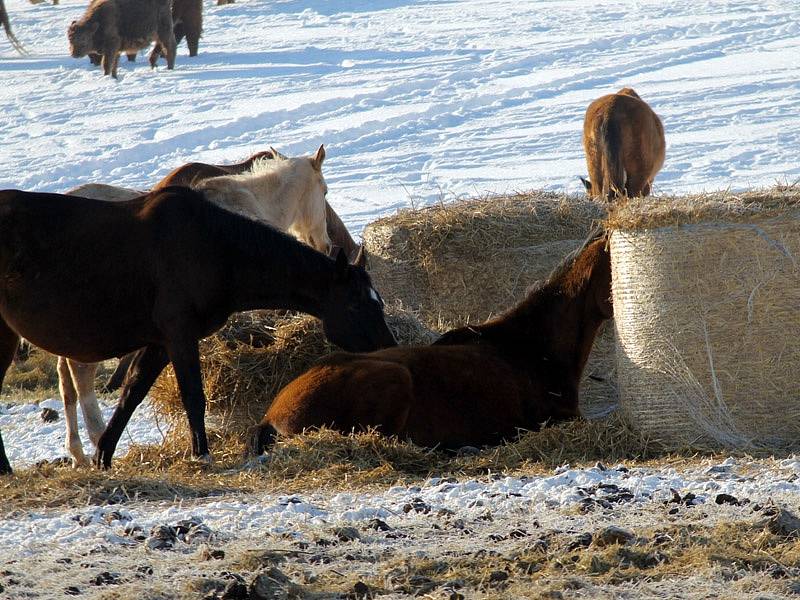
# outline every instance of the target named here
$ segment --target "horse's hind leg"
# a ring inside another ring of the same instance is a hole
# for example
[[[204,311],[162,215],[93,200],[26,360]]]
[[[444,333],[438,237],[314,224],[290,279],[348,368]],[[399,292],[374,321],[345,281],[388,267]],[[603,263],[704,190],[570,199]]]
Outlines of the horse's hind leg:
[[[102,389],[102,393],[112,393],[121,387],[125,381],[127,375],[131,364],[136,355],[136,352],[132,352],[120,358],[117,367],[105,385]]]
[[[97,363],[85,363],[69,360],[68,363],[71,376],[84,417],[84,421],[91,441],[96,446],[105,428],[105,424],[99,407],[94,384],[97,367]]]
[[[6,372],[13,361],[20,339],[18,335],[8,327],[4,320],[0,317],[0,392]],[[6,455],[1,434],[0,436],[0,474],[10,474],[12,470]]]
[[[84,453],[78,430],[77,411],[78,396],[71,377],[67,358],[59,356],[57,366],[59,381],[59,388],[64,406],[65,422],[66,428],[65,449],[72,458],[73,467],[88,466],[88,460]]]

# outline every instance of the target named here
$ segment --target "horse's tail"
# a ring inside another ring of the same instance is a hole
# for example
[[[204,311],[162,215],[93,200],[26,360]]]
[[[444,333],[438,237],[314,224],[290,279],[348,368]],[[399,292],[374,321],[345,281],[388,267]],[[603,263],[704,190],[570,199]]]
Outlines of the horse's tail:
[[[0,0],[0,22],[2,25],[9,40],[16,51],[23,55],[27,53],[23,46],[15,36],[11,28],[10,21],[3,0]]]
[[[136,352],[132,352],[120,358],[117,367],[103,388],[103,392],[108,393],[114,392],[121,387],[125,379],[131,364],[136,355]]]
[[[619,124],[616,119],[608,118],[603,120],[600,126],[601,159],[602,179],[602,194],[606,199],[611,200],[616,197],[624,194],[627,178],[622,159],[622,134]]]
[[[259,456],[266,450],[273,445],[275,439],[278,433],[276,429],[269,423],[262,422],[250,429],[250,443],[249,450],[252,455]]]

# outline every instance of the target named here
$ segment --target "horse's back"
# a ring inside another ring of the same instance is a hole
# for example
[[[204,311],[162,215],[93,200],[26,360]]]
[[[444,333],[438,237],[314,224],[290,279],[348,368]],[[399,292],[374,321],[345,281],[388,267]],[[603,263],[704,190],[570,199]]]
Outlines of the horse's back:
[[[491,443],[513,433],[514,427],[508,424],[524,421],[523,401],[531,395],[529,378],[521,375],[500,354],[485,346],[449,346],[397,347],[364,354],[336,353],[317,362],[314,366],[281,390],[265,416],[264,423],[269,423],[282,433],[297,433],[308,427],[327,425],[344,432],[373,426],[385,433],[402,437],[424,446],[458,446],[470,443]]]
[[[149,192],[99,183],[90,183],[77,186],[64,193],[67,195],[105,201],[124,201],[131,200],[145,195]]]

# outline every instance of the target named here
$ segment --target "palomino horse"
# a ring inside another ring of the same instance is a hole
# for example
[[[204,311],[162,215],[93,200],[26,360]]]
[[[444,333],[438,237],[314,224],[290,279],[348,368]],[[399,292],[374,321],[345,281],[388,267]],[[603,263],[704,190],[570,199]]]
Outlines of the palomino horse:
[[[12,31],[7,11],[4,5],[4,0],[0,0],[0,24],[2,24],[6,34],[14,49],[21,54],[27,54],[23,46],[16,37]]]
[[[312,427],[329,426],[344,433],[374,427],[385,434],[398,436],[420,445],[448,448],[496,443],[516,435],[518,429],[537,430],[543,422],[569,419],[578,416],[578,393],[581,375],[600,324],[612,316],[610,260],[604,231],[598,229],[579,251],[567,258],[545,283],[530,293],[525,300],[501,316],[481,324],[449,331],[432,345],[423,347],[401,347],[364,354],[336,353],[324,359],[281,390],[258,426],[253,430],[253,450],[260,454],[277,434],[295,434]]]
[[[224,204],[228,209],[270,224],[293,235],[319,251],[327,254],[331,244],[326,225],[326,197],[328,189],[322,174],[322,166],[325,156],[324,146],[320,146],[313,157],[287,158],[277,154],[271,159],[262,158],[253,162],[250,170],[241,173],[208,178],[196,183],[191,187],[203,191],[209,200],[218,204]]]
[[[88,465],[78,430],[77,405],[80,405],[90,439],[95,446],[105,427],[101,414],[94,387],[97,364],[86,364],[59,356],[58,365],[59,387],[65,410],[66,435],[65,446],[75,467]],[[283,181],[298,171],[306,171],[309,178],[307,189],[313,189],[313,183],[321,178],[312,170],[298,169],[297,165],[303,165],[303,159],[288,159],[272,148],[256,154],[242,163],[218,166],[199,163],[189,163],[174,170],[153,188],[161,189],[171,185],[198,186],[211,177],[217,178],[224,175],[253,174],[244,181],[256,180],[257,176],[253,171],[263,161],[276,159],[276,168],[273,173],[278,188],[286,187]],[[246,197],[248,203],[234,203],[228,195],[218,193],[212,200],[221,206],[250,218],[269,221],[270,214],[261,204],[286,206],[286,202],[277,201],[274,193],[259,193],[255,196],[256,202],[247,194],[248,188],[244,187],[240,194]],[[70,190],[67,194],[100,200],[113,201],[131,200],[147,193],[104,184],[86,184]],[[334,240],[341,247],[358,248],[354,263],[363,267],[365,260],[362,250],[355,244],[344,226],[325,201],[326,207],[342,228],[333,228]],[[120,386],[133,358],[133,353],[123,357],[106,385],[106,391],[113,391]],[[293,194],[297,204],[308,204],[307,194]],[[322,145],[314,158],[306,159],[312,166],[317,156],[324,157],[324,149]]]
[[[593,197],[601,197],[611,201],[620,196],[646,196],[650,194],[653,180],[663,164],[665,157],[665,140],[663,127],[658,115],[630,88],[623,88],[617,93],[604,96],[592,102],[587,109],[584,122],[583,141],[590,181],[581,178],[589,195]]]
[[[205,402],[200,369],[198,341],[219,329],[233,312],[260,309],[292,309],[322,318],[325,335],[335,344],[353,351],[368,351],[397,344],[385,323],[382,302],[364,269],[350,265],[342,251],[335,260],[266,225],[218,207],[201,192],[182,187],[169,187],[127,202],[112,203],[62,195],[7,190],[0,193],[0,385],[22,336],[49,352],[89,364],[137,350],[118,405],[98,443],[95,463],[108,468],[117,444],[133,412],[165,366],[172,363],[188,418],[193,455],[209,460],[204,420]],[[10,472],[10,466],[0,446],[0,472]]]

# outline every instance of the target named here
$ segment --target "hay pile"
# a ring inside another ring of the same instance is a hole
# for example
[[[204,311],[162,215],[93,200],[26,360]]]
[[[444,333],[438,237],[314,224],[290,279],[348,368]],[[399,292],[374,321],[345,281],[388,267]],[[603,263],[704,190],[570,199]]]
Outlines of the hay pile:
[[[630,201],[610,215],[614,310],[618,337],[617,357],[621,404],[631,422],[656,440],[673,447],[689,444],[734,447],[783,446],[796,443],[800,435],[800,210],[800,188],[794,187],[738,195],[726,194]]]
[[[420,315],[425,324],[440,331],[470,322],[480,322],[521,301],[532,284],[546,278],[565,256],[583,243],[593,224],[605,218],[604,207],[585,199],[543,192],[529,193],[456,202],[417,210],[404,210],[393,216],[377,220],[366,227],[364,234],[371,277],[384,298],[397,298]],[[581,391],[581,410],[587,418],[607,414],[616,403],[613,324],[608,323],[598,336],[587,366]]]
[[[226,431],[244,431],[262,418],[268,406],[279,390],[309,367],[318,359],[339,349],[325,340],[320,321],[308,315],[273,311],[255,311],[234,315],[220,331],[200,343],[201,363],[208,415],[212,426],[218,425]],[[396,305],[386,307],[386,322],[400,344],[408,345],[432,343],[437,336],[421,324],[412,313]],[[152,388],[151,397],[156,413],[173,421],[182,422],[186,419],[174,373],[170,365]]]

